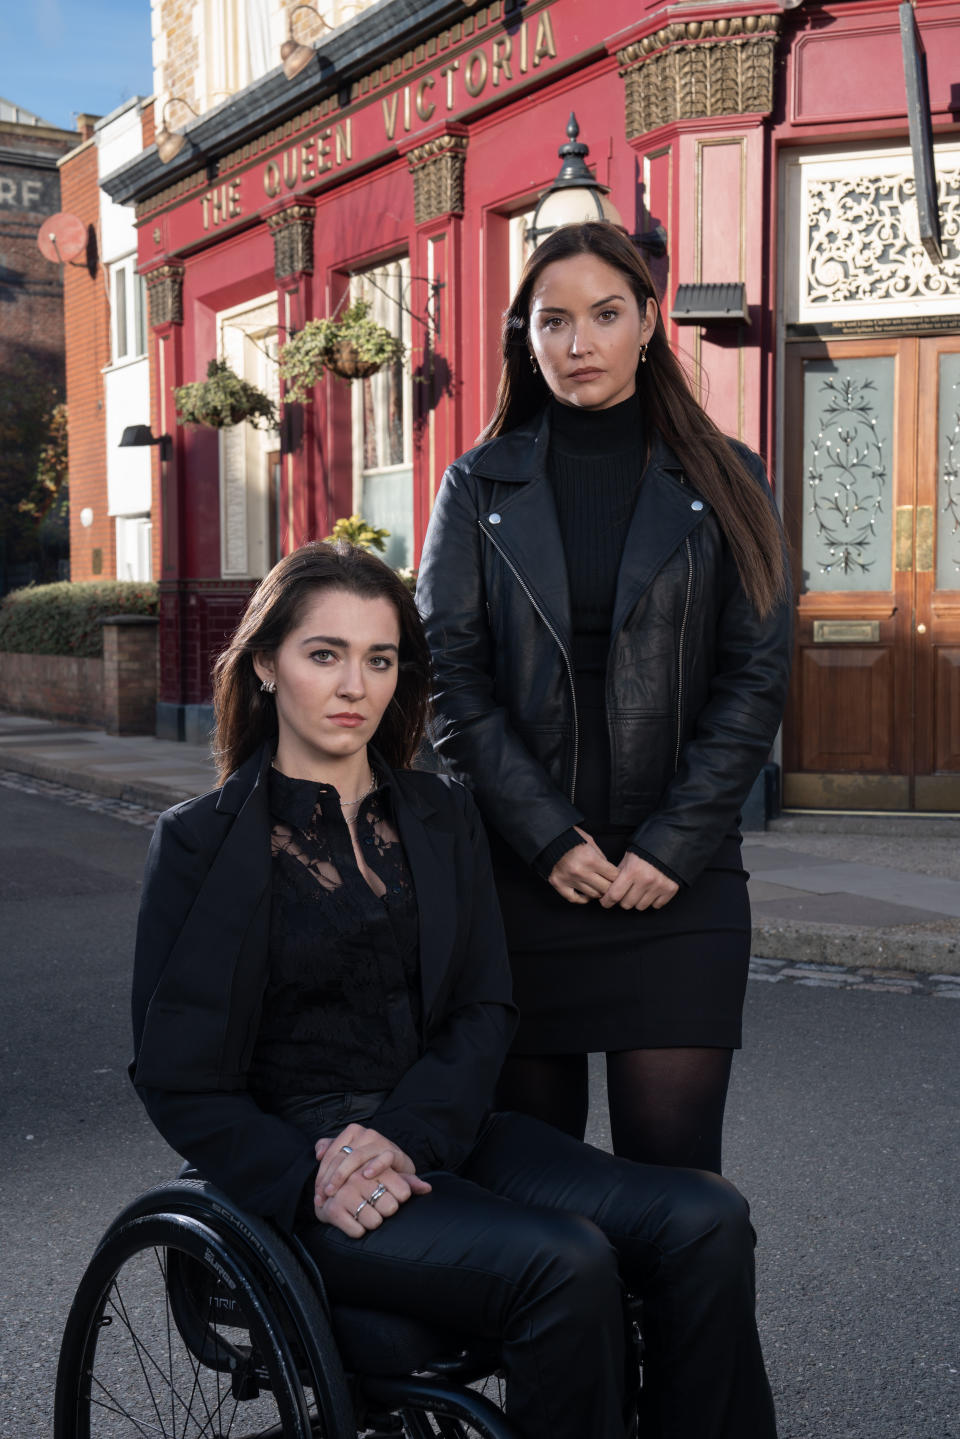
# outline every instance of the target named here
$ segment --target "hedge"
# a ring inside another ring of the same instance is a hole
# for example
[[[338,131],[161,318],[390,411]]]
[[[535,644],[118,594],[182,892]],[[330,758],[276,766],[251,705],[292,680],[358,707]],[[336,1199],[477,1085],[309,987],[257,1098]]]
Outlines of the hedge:
[[[62,582],[21,588],[10,593],[0,602],[0,651],[45,655],[65,655],[84,658],[99,658],[102,654],[103,642],[102,619],[115,614],[156,614],[158,610],[158,591],[155,582],[93,581],[89,582]]]

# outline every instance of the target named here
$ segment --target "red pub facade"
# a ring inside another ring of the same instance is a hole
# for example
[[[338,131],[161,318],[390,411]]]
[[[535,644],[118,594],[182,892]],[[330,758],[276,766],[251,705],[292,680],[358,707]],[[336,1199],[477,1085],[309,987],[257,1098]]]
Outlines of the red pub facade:
[[[960,0],[918,0],[915,11],[926,53],[942,247],[940,264],[920,244],[898,7],[892,0],[777,5],[740,3],[655,5],[644,0],[508,0],[486,5],[386,0],[335,31],[292,81],[278,68],[187,127],[184,149],[165,166],[152,148],[104,182],[112,198],[136,204],[139,263],[148,291],[158,409],[153,433],[172,436],[162,487],[160,735],[202,739],[210,725],[210,663],[256,581],[282,554],[354,512],[391,531],[389,562],[414,568],[445,463],[473,442],[493,407],[501,316],[526,254],[531,213],[558,171],[557,151],[574,111],[592,169],[633,234],[663,227],[667,253],[651,259],[671,337],[716,421],[765,456],[796,553],[798,660],[781,756],[785,802],[802,807],[960,811]],[[172,392],[218,356],[278,398],[276,350],[310,318],[333,314],[347,295],[363,295],[408,345],[408,361],[360,382],[325,377],[308,406],[285,406],[279,432],[178,428]]]

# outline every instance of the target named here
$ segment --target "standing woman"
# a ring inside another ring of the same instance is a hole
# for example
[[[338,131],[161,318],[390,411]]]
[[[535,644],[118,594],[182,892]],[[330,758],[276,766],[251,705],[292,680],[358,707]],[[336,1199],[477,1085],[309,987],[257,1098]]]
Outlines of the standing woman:
[[[587,1117],[587,1054],[605,1051],[613,1143],[616,1154],[646,1162],[720,1170],[722,1121],[733,1049],[738,1046],[749,953],[750,915],[737,826],[740,809],[777,733],[788,681],[791,626],[782,534],[759,458],[721,433],[695,399],[669,346],[648,269],[630,240],[610,224],[592,222],[559,228],[531,255],[506,316],[497,406],[480,445],[456,460],[445,475],[428,532],[417,590],[436,669],[434,743],[443,762],[470,785],[489,830],[521,1021],[498,1090],[498,1107],[521,1109],[582,1138]]]

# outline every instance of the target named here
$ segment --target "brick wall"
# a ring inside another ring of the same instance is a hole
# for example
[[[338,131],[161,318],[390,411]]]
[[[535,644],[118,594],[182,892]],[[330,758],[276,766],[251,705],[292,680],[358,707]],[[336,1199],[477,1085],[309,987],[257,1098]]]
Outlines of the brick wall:
[[[66,382],[69,425],[71,578],[76,581],[116,575],[115,523],[107,514],[106,450],[103,369],[110,361],[110,310],[96,242],[99,218],[98,155],[95,141],[90,137],[63,159],[60,168],[62,209],[79,217],[88,227],[88,248],[85,262],[64,267],[64,323],[67,349]],[[87,507],[93,511],[93,524],[83,527],[79,515]]]
[[[159,578],[162,572],[162,538],[161,467],[159,446],[151,448],[151,561],[153,578]],[[150,417],[154,436],[163,433],[163,426],[159,414],[159,403],[157,389],[157,363],[156,346],[151,332],[149,332],[147,346],[150,382]],[[146,149],[154,143],[157,117],[154,99],[145,101],[141,110],[141,131],[143,148]]]
[[[148,616],[121,616],[105,623],[103,629],[103,726],[110,734],[151,734],[155,733],[157,690],[157,648],[158,620]]]
[[[56,656],[18,654],[3,652],[0,656],[0,709],[18,713],[100,727],[103,721],[103,660],[96,659]]]

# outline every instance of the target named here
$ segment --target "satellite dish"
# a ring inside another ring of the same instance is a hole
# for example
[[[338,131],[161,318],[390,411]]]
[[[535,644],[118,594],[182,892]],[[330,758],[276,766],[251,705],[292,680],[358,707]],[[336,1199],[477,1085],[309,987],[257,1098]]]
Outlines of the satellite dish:
[[[86,248],[87,240],[87,227],[82,220],[72,214],[60,212],[44,220],[39,229],[37,237],[38,247],[45,258],[54,263],[62,263],[71,261]]]

